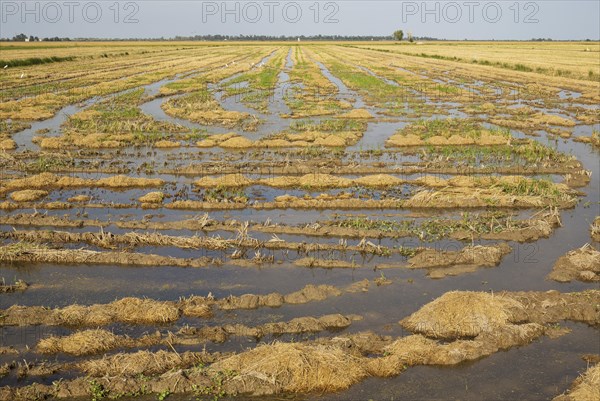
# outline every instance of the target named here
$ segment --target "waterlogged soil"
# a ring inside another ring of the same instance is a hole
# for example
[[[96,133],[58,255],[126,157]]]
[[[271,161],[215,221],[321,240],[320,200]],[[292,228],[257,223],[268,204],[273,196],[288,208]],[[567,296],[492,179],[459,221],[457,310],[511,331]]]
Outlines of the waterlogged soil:
[[[508,76],[506,71],[449,69],[438,61],[341,46],[274,46],[229,48],[214,58],[139,87],[144,93],[137,107],[144,121],[177,126],[177,132],[112,132],[110,138],[95,137],[94,147],[79,142],[67,149],[41,149],[34,137],[59,138],[70,130],[69,117],[129,92],[123,90],[64,106],[51,119],[22,122],[26,128],[0,136],[13,139],[17,148],[0,154],[0,311],[0,399],[34,399],[51,395],[70,400],[95,394],[149,400],[170,392],[169,399],[260,396],[264,399],[457,399],[553,399],[579,384],[578,378],[598,353],[598,265],[597,218],[600,214],[598,150],[593,139],[599,129],[591,82],[552,80],[548,90],[526,84],[535,81],[537,74]],[[167,105],[184,99],[246,116],[239,125],[169,114]],[[325,92],[317,93],[301,79],[303,74],[320,79]],[[102,120],[107,128],[114,117],[112,110]],[[124,379],[119,385],[104,378],[118,375]]]

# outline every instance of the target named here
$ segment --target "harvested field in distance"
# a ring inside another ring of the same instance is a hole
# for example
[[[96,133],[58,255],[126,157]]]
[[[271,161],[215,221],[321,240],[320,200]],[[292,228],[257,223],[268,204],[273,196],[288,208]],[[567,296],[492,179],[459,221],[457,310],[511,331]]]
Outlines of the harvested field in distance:
[[[1,43],[0,91],[0,400],[77,399],[204,400],[290,399],[339,401],[349,399],[542,399],[599,401],[600,259],[600,153],[600,71],[598,42],[295,42],[111,42]]]

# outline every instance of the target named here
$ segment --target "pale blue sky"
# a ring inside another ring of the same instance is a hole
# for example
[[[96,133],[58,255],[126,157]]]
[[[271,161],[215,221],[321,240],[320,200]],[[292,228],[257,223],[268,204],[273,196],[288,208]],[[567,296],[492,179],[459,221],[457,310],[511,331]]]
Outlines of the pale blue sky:
[[[302,34],[377,35],[388,35],[396,29],[410,31],[416,36],[427,36],[451,39],[528,39],[542,37],[556,39],[600,39],[600,0],[492,1],[364,1],[245,1],[233,2],[188,0],[184,1],[147,0],[139,1],[74,1],[70,0],[44,1],[0,0],[0,37],[11,37],[21,32],[39,37],[54,36],[114,38],[136,38],[185,36],[208,34],[248,35],[257,34],[298,36]]]

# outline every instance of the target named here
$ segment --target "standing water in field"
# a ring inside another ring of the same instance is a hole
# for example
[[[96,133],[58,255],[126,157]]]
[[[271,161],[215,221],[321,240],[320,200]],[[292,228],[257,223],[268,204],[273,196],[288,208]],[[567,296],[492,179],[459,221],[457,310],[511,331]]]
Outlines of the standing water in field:
[[[143,56],[132,53],[128,59],[142,83],[130,89],[89,98],[75,105],[61,104],[55,116],[12,135],[18,149],[3,152],[0,188],[0,339],[0,399],[116,397],[127,392],[140,399],[204,397],[294,397],[307,400],[394,399],[400,394],[412,399],[551,399],[565,392],[598,352],[598,294],[599,170],[593,81],[572,79],[567,87],[561,77],[539,74],[547,88],[532,88],[525,73],[509,75],[506,68],[437,60],[369,49],[325,44],[286,46],[269,43],[191,47],[183,50],[164,49],[165,65],[142,65]],[[103,72],[109,82],[122,78],[125,66]],[[60,146],[41,148],[37,136],[61,141]],[[41,106],[16,99],[15,109]],[[553,273],[561,265],[568,273]],[[107,63],[94,57],[88,63]]]

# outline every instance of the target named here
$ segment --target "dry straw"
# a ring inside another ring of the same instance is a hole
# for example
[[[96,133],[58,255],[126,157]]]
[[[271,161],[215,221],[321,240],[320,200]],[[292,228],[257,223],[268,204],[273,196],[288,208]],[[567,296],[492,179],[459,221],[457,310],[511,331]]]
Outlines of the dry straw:
[[[513,312],[524,308],[519,302],[506,296],[477,292],[452,291],[447,293],[426,305],[416,312],[401,321],[402,325],[409,330],[435,338],[450,339],[470,337],[474,337],[512,323],[514,321]]]
[[[353,356],[338,347],[327,345],[310,345],[295,343],[276,343],[268,345],[263,345],[216,363],[210,368],[215,371],[232,370],[238,373],[232,380],[240,382],[242,388],[254,390],[262,386],[275,387],[276,391],[299,392],[305,393],[316,391],[331,392],[345,389],[367,376],[362,359]]]

